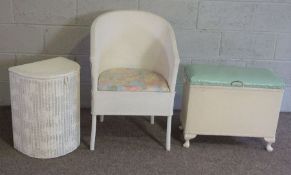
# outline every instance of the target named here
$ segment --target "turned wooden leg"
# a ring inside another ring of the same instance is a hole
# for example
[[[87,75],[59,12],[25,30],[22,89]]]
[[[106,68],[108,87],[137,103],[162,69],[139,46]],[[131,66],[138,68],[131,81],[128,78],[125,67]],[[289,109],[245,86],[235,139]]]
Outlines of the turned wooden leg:
[[[172,116],[167,116],[167,126],[166,141],[166,150],[169,151],[170,151],[171,137],[171,128]]]
[[[104,115],[100,115],[100,122],[104,122]]]
[[[90,150],[93,151],[95,146],[95,142],[96,128],[96,123],[97,123],[96,119],[96,115],[92,115],[92,120],[91,133],[90,146]]]
[[[275,138],[265,138],[263,139],[267,142],[266,149],[268,152],[272,152],[273,150],[272,144],[275,143]]]
[[[186,148],[189,148],[190,146],[190,139],[194,139],[197,135],[193,134],[184,134],[185,143],[182,145]]]
[[[154,124],[154,116],[150,116],[150,122],[153,126]]]

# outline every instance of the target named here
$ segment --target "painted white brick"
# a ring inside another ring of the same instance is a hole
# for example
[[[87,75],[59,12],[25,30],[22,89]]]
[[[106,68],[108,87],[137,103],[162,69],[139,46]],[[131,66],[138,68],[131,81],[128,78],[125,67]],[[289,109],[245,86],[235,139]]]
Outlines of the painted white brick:
[[[125,9],[138,9],[153,12],[167,19],[172,24],[176,31],[181,61],[177,82],[177,95],[174,107],[180,107],[182,95],[182,72],[183,64],[198,63],[218,64],[259,67],[265,67],[271,69],[283,79],[288,86],[285,92],[282,109],[284,111],[291,111],[291,34],[291,0],[199,0],[199,10],[197,0],[53,0],[49,1],[25,0],[0,0],[0,54],[0,78],[0,105],[10,104],[7,67],[32,62],[59,56],[68,57],[77,61],[81,64],[81,101],[83,107],[90,107],[90,96],[91,80],[89,58],[89,26],[95,17],[102,13],[110,10]],[[68,26],[62,27],[62,25],[87,25],[83,27],[72,27]],[[275,32],[277,36],[276,52],[274,55],[275,39]],[[6,23],[14,23],[14,16],[16,23],[28,23],[32,25]],[[220,48],[221,31],[223,34]],[[265,33],[260,31],[266,31],[271,33]],[[49,24],[48,26],[38,24]],[[230,32],[236,30],[241,32]],[[197,26],[199,31],[195,31]]]
[[[10,95],[9,82],[0,82],[0,105],[3,106],[10,105]]]
[[[253,24],[254,26],[254,30],[259,31],[273,31],[290,32],[291,30],[291,4],[258,4],[254,18]]]
[[[12,6],[11,0],[1,0],[0,3],[0,23],[9,23],[13,22]]]
[[[42,52],[43,50],[43,33],[42,28],[41,26],[27,25],[2,24],[0,24],[0,52],[31,52],[33,53],[38,52]]]
[[[98,16],[102,13],[113,10],[138,9],[138,0],[76,0],[78,1],[77,18],[77,22],[78,24],[91,25],[92,21]]]
[[[183,90],[183,86],[182,84],[178,84],[177,86],[176,84],[176,92],[174,102],[174,109],[181,109],[182,104]]]
[[[220,37],[221,39],[220,33],[214,32],[197,32],[190,30],[178,30],[176,33],[178,46],[180,55],[182,57],[196,58],[213,57],[218,57],[219,53],[219,49]]]
[[[74,56],[62,55],[53,55],[37,54],[16,54],[16,65],[20,65],[24,64],[31,63],[38,61],[42,61],[42,60],[58,57],[60,56],[73,60],[76,58]]]
[[[15,64],[15,55],[13,54],[0,53],[0,66],[10,66]]]
[[[91,72],[90,63],[89,56],[76,56],[76,60],[80,65],[81,66],[80,75],[81,83],[90,83],[91,81]]]
[[[180,62],[180,63],[178,71],[177,79],[176,84],[183,84],[184,67],[185,65],[190,64],[191,64],[191,59],[189,58],[179,58],[181,59]]]
[[[277,75],[284,80],[284,81],[287,86],[291,86],[291,62],[289,61],[250,61],[248,62],[247,63],[247,67],[261,67],[266,68],[271,70]]]
[[[284,91],[284,95],[283,98],[281,111],[286,112],[290,112],[291,110],[291,100],[290,102],[291,96],[291,87],[285,87]]]
[[[91,106],[91,83],[81,83],[80,88],[80,95],[81,107],[83,107],[90,108]]]
[[[9,75],[8,68],[12,66],[14,66],[15,62],[15,56],[12,54],[1,54],[0,52],[0,82],[5,81],[9,81]]]
[[[198,28],[201,29],[207,29],[230,30],[238,30],[249,29],[251,26],[252,13],[254,12],[255,8],[255,4],[247,3],[226,2],[206,1],[200,3],[199,9]]]
[[[246,63],[245,62],[241,60],[227,59],[210,59],[205,61],[204,59],[204,63],[218,65],[227,65],[234,66],[245,67],[246,65]],[[193,62],[196,60],[191,61]]]
[[[196,18],[198,6],[198,2],[195,0],[140,0],[140,7],[138,7],[142,10],[149,11],[159,15],[165,18],[176,28],[181,28],[186,29],[195,28],[196,24]]]
[[[263,59],[273,59],[274,53],[275,38],[274,34],[264,33],[252,33],[232,32],[222,33],[221,57],[224,58],[222,57],[242,58]]]
[[[29,63],[33,63],[34,62],[43,60],[48,59],[48,57],[44,55],[35,55],[31,54],[33,55],[29,54],[17,54],[16,57],[16,65],[20,65]]]
[[[82,66],[81,68],[80,75],[80,79],[81,83],[90,83],[91,81],[91,70],[90,66]]]
[[[18,23],[43,24],[74,24],[75,22],[76,10],[76,0],[13,0],[14,2],[14,7],[15,21]]]
[[[177,77],[176,84],[183,84],[184,71],[184,67],[185,65],[180,64],[179,66],[178,73]]]
[[[275,57],[279,59],[290,59],[291,61],[291,34],[289,33],[287,34],[281,34],[278,36],[276,49],[276,53]]]
[[[90,55],[77,55],[76,57],[76,61],[82,66],[90,66]]]
[[[191,60],[191,58],[181,57],[180,58],[180,65],[192,64],[191,63],[192,58]]]
[[[45,30],[45,49],[46,53],[53,54],[84,54],[88,55],[89,53],[90,36],[89,32],[89,28],[85,27],[68,27],[52,26],[48,26]]]
[[[176,87],[176,92],[174,104],[174,109],[181,109],[182,104],[183,90],[184,85],[183,84],[184,69],[185,65],[190,64],[191,64],[191,58],[183,58],[182,56],[178,72]]]
[[[197,58],[191,60],[191,64],[209,64],[210,63],[211,65],[211,61],[208,59],[207,58],[203,59],[195,59]]]
[[[247,2],[269,2],[284,3],[291,3],[291,0],[247,0]],[[243,0],[210,0],[213,1],[217,1],[232,2],[246,2]],[[208,0],[199,0],[202,1],[210,1]]]

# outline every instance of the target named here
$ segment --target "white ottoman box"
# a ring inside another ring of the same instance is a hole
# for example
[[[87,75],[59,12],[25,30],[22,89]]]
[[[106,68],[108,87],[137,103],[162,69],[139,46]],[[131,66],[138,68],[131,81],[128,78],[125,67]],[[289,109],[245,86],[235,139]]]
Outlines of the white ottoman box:
[[[256,137],[264,138],[267,143],[267,151],[273,151],[271,144],[275,142],[275,138],[280,109],[283,93],[283,82],[270,71],[265,69],[249,68],[243,68],[232,66],[222,66],[193,64],[185,67],[185,73],[184,92],[181,119],[182,129],[184,129],[184,137],[185,141],[184,146],[188,148],[190,144],[189,140],[194,138],[198,135],[214,135],[233,136]]]
[[[70,60],[59,57],[53,59],[17,66],[9,68],[11,95],[12,121],[14,147],[21,152],[29,156],[37,158],[52,158],[64,155],[76,149],[80,143],[80,88],[79,80],[80,82],[80,68],[78,64]]]

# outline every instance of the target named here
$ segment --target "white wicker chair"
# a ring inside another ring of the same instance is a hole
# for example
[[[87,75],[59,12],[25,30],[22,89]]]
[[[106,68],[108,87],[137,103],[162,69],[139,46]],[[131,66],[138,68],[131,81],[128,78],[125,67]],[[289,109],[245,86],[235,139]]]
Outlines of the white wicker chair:
[[[175,92],[175,86],[179,63],[179,57],[176,42],[175,35],[169,23],[162,18],[151,13],[138,11],[115,11],[106,13],[96,18],[91,27],[91,55],[90,59],[91,63],[92,85],[92,101],[91,106],[92,122],[90,150],[94,150],[96,129],[96,115],[100,115],[102,122],[104,115],[130,115],[151,116],[151,123],[153,124],[155,115],[162,116],[167,116],[166,150],[170,151],[171,124]],[[153,72],[157,75],[161,75],[167,84],[168,91],[142,90],[138,91],[118,90],[105,90],[100,87],[100,74],[106,71],[115,69],[113,68],[128,68],[144,70]]]

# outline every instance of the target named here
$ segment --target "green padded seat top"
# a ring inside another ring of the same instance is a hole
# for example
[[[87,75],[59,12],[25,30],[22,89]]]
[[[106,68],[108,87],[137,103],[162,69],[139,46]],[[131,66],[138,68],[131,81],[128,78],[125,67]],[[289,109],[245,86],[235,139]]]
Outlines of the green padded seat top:
[[[270,70],[261,68],[245,68],[233,66],[218,65],[196,64],[193,64],[185,66],[185,74],[187,79],[191,85],[198,85],[221,86],[229,86],[242,87],[259,88],[278,89],[282,89],[284,85],[283,81],[272,73]]]

